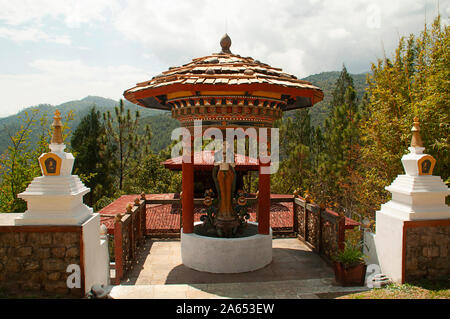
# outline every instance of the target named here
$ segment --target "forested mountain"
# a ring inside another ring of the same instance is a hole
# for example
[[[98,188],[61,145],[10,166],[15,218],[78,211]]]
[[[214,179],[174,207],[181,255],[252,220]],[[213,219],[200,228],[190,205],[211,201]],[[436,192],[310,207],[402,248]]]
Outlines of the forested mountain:
[[[80,100],[71,101],[55,106],[47,104],[42,104],[35,107],[29,107],[14,115],[2,118],[0,118],[0,154],[4,152],[9,142],[8,131],[12,134],[17,130],[20,124],[20,116],[34,108],[38,108],[41,114],[47,113],[48,121],[51,124],[55,109],[58,109],[63,117],[67,115],[70,111],[73,111],[74,118],[69,124],[72,130],[76,128],[81,119],[87,114],[93,105],[102,113],[108,111],[113,112],[114,107],[118,105],[118,101],[106,98],[95,96],[88,96]],[[169,112],[147,109],[133,104],[124,100],[125,109],[139,110],[141,117],[141,123],[144,128],[146,124],[150,124],[153,136],[150,143],[152,151],[158,152],[170,144],[170,136],[173,129],[178,126],[178,122],[171,117]],[[303,79],[311,82],[324,90],[324,100],[314,106],[311,110],[311,123],[313,126],[322,125],[325,120],[328,116],[331,108],[331,94],[334,85],[340,73],[339,71],[331,71],[309,76]],[[352,74],[358,98],[362,98],[366,84],[365,82],[366,74]],[[37,135],[30,138],[37,141]]]
[[[324,99],[311,108],[310,112],[311,118],[311,124],[314,126],[320,125],[321,127],[324,123],[325,119],[329,116],[331,108],[332,92],[339,76],[341,72],[339,71],[333,71],[329,72],[324,72],[317,74],[311,75],[302,79],[308,81],[322,89],[324,93]],[[356,90],[358,102],[362,99],[365,90],[367,86],[366,81],[367,73],[363,73],[359,74],[349,74],[353,77],[354,89]]]
[[[60,111],[63,118],[71,111],[73,112],[73,119],[69,124],[72,131],[77,127],[81,119],[86,115],[87,115],[91,107],[95,105],[98,111],[103,112],[109,111],[113,112],[114,108],[120,102],[111,99],[95,96],[88,96],[80,100],[66,102],[55,106],[48,104],[42,104],[26,108],[18,113],[4,118],[0,118],[0,153],[1,155],[9,144],[9,134],[14,135],[21,123],[20,117],[24,116],[25,112],[31,113],[31,109],[39,109],[40,114],[46,114],[48,119],[48,124],[52,123],[52,118],[56,108]],[[147,117],[163,113],[162,111],[143,108],[124,100],[125,109],[129,109],[133,111],[139,110],[141,118]],[[35,136],[31,136],[31,140],[37,140],[37,133]],[[70,135],[67,139],[70,140]]]

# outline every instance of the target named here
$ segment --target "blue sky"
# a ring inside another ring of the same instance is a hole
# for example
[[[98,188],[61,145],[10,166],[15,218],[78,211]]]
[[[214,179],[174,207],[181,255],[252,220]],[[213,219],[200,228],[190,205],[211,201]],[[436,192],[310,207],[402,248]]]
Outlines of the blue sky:
[[[429,24],[439,11],[447,24],[450,13],[450,0],[405,0],[401,1],[383,0],[376,1],[356,0],[337,1],[333,0],[246,0],[215,1],[211,0],[160,1],[150,0],[73,0],[0,0],[0,87],[2,98],[0,105],[0,117],[13,114],[26,107],[43,103],[57,104],[91,95],[96,95],[117,99],[121,98],[123,91],[173,66],[185,64],[193,58],[219,52],[219,40],[226,31],[233,41],[231,52],[251,57],[301,77],[325,71],[340,70],[344,62],[351,73],[368,72],[371,63],[383,56],[383,49],[389,55],[393,54],[399,38],[422,30],[426,20]]]

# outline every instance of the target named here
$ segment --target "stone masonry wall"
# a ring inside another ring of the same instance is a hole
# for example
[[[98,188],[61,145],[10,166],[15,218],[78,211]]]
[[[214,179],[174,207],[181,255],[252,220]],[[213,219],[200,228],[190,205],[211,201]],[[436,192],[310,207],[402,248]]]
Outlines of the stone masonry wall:
[[[433,227],[426,226],[422,227],[414,227],[406,229],[406,244],[405,281],[424,278],[431,279],[438,279],[443,277],[450,276],[450,226],[441,226]]]
[[[8,294],[22,295],[74,297],[78,297],[82,296],[81,288],[68,289],[66,282],[69,273],[65,272],[69,264],[75,264],[80,265],[80,232],[0,232],[0,288]]]

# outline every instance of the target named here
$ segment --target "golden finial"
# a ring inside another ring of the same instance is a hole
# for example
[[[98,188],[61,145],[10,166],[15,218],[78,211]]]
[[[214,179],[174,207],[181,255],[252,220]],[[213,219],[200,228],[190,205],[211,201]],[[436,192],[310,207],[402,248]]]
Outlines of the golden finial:
[[[420,133],[420,126],[419,119],[416,115],[414,118],[413,126],[411,130],[412,134],[411,145],[411,147],[423,147],[423,145]]]
[[[304,198],[304,199],[306,203],[310,203],[311,201],[311,197],[309,193],[306,193],[305,197]]]
[[[127,213],[131,213],[132,212],[133,204],[132,203],[128,203],[127,208],[126,206]]]
[[[231,54],[230,48],[232,41],[231,43],[231,38],[227,35],[229,34],[225,34],[221,39],[220,41],[221,49],[222,47],[221,53],[226,53]]]
[[[51,144],[63,144],[62,130],[61,115],[58,109],[55,112],[54,120],[52,124],[53,130],[51,142]]]

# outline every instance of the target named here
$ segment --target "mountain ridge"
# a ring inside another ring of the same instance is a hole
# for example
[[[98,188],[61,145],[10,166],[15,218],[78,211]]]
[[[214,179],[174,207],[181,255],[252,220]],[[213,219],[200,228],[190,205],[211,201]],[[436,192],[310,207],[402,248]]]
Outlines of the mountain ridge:
[[[73,110],[74,118],[69,124],[72,130],[75,130],[81,120],[89,111],[91,107],[95,105],[96,109],[101,112],[112,111],[120,102],[112,99],[93,95],[89,95],[79,100],[68,101],[58,105],[42,104],[25,108],[16,114],[0,118],[0,155],[5,151],[9,143],[8,129],[11,133],[20,126],[20,116],[34,109],[39,109],[40,113],[46,114],[48,123],[51,123],[54,112],[57,108],[63,117]],[[176,127],[178,122],[170,117],[170,112],[144,108],[131,103],[124,99],[124,107],[133,111],[139,110],[142,124],[148,124],[152,127],[153,137],[151,143],[151,148],[155,153],[164,148],[170,143],[170,134],[172,129]],[[311,119],[312,126],[322,125],[324,121],[328,116],[331,109],[331,92],[341,71],[328,71],[308,76],[302,79],[308,81],[322,89],[324,93],[324,100],[318,103],[310,109]],[[361,73],[359,74],[351,74],[354,80],[355,88],[358,98],[362,98],[366,85],[365,80],[368,73]],[[36,136],[32,136],[32,141],[37,141],[37,133]]]

